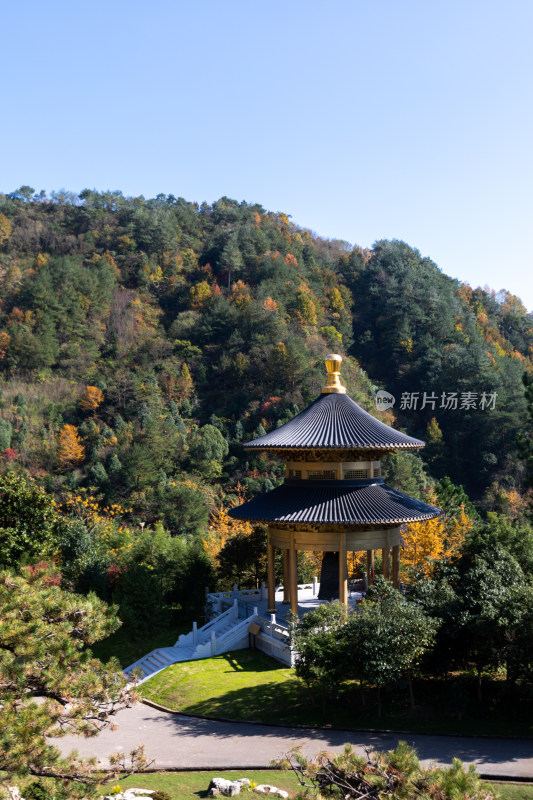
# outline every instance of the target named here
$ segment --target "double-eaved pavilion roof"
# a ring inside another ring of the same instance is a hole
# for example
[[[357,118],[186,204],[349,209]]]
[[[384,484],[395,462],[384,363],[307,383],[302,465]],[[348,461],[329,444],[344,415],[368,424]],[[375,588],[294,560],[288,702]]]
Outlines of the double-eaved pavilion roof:
[[[281,427],[245,444],[246,448],[261,450],[298,450],[304,449],[340,450],[379,450],[416,449],[424,447],[424,442],[395,430],[366,412],[346,394],[334,393],[328,394],[322,393],[307,408]]]
[[[439,509],[411,497],[385,484],[382,479],[352,481],[286,480],[284,484],[267,493],[259,495],[238,507],[231,509],[229,515],[235,518],[275,524],[299,523],[362,526],[395,525],[426,520],[439,515]]]

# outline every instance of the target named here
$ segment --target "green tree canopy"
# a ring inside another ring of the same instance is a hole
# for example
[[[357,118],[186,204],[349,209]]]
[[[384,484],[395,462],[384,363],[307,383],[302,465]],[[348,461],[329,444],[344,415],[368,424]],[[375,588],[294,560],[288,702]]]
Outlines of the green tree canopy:
[[[59,539],[64,527],[64,522],[56,510],[53,497],[23,475],[13,471],[0,474],[0,562],[4,567],[13,566],[25,559],[29,561],[53,555],[59,546]]]
[[[423,655],[432,647],[438,625],[437,621],[429,616],[419,605],[408,600],[385,579],[378,577],[367,598],[358,605],[357,613],[350,615],[344,632],[346,645],[345,654],[347,673],[364,684],[375,685],[378,689],[378,715],[381,716],[381,687],[394,682],[402,676],[408,679],[413,703],[411,677],[419,666]]]
[[[343,639],[346,623],[346,609],[341,603],[329,603],[320,605],[311,611],[307,612],[294,628],[294,645],[297,651],[295,670],[297,676],[303,680],[309,689],[319,692],[324,710],[327,698],[333,696],[346,676],[345,648]]]

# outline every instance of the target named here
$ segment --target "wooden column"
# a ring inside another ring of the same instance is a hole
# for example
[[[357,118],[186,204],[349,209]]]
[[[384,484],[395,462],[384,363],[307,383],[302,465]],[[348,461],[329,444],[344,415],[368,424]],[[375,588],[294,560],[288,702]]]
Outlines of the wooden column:
[[[298,587],[297,564],[297,552],[295,548],[294,535],[291,535],[291,545],[289,551],[289,574],[290,596],[290,609],[294,614],[298,614]]]
[[[374,573],[374,550],[367,550],[367,568],[366,572],[367,578],[367,590],[371,586],[372,582],[372,577]]]
[[[290,603],[290,588],[289,565],[289,549],[283,549],[283,588],[284,586],[283,595],[283,603]]]
[[[347,607],[348,599],[347,563],[346,536],[346,532],[341,532],[339,535],[339,601]]]
[[[267,595],[268,613],[275,613],[275,568],[274,547],[271,543],[269,538],[267,546],[267,579],[268,577]]]
[[[382,549],[382,554],[383,566],[382,571],[383,575],[386,579],[390,579],[390,549],[391,548],[387,547]]]
[[[392,547],[392,575],[393,587],[397,589],[399,588],[400,578],[400,545],[396,545]]]

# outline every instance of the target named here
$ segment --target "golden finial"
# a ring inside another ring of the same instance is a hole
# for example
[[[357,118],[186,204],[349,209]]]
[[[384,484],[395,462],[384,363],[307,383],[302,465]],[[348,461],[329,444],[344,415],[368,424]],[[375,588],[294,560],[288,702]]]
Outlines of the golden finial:
[[[321,389],[321,393],[346,393],[346,389],[340,382],[340,369],[342,361],[342,356],[335,354],[330,354],[325,357],[326,368],[328,373],[327,378],[327,385]]]

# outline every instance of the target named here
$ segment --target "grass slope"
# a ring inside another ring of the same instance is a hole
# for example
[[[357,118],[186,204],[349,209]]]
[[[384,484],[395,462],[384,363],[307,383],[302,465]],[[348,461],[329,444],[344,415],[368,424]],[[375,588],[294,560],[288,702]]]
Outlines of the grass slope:
[[[377,717],[374,691],[366,692],[366,702],[363,708],[357,687],[345,685],[336,702],[328,702],[324,711],[319,697],[315,698],[295,676],[294,670],[285,667],[259,651],[241,650],[212,658],[176,664],[159,673],[140,687],[142,696],[174,710],[205,715],[292,725],[330,725],[340,728],[375,728],[419,732],[533,736],[533,720],[528,713],[523,714],[515,703],[497,705],[487,700],[481,705],[472,705],[462,719],[450,713],[444,714],[442,709],[449,709],[450,685],[443,681],[420,682],[416,688],[417,707],[413,712],[407,706],[407,693],[399,690],[385,694],[382,718]]]
[[[175,664],[155,676],[140,687],[143,696],[170,708],[187,712],[248,720],[259,720],[272,722],[295,721],[294,708],[299,708],[304,699],[304,690],[291,669],[285,668],[278,662],[258,651],[242,650],[206,659]]]

